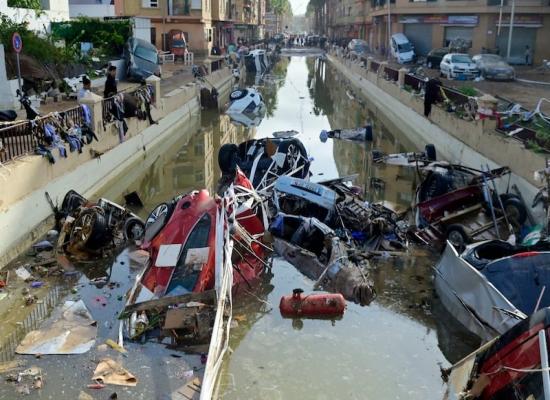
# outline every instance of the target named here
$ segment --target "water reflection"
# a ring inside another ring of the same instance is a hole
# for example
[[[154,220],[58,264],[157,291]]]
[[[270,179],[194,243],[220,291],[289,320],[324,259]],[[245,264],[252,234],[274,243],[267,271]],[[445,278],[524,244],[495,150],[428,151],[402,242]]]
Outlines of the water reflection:
[[[250,398],[402,398],[417,399],[440,398],[444,388],[440,378],[439,367],[466,354],[478,343],[468,339],[460,327],[448,322],[450,317],[440,306],[434,295],[431,268],[439,256],[423,249],[412,249],[410,256],[373,260],[371,273],[380,298],[368,309],[350,305],[342,321],[304,320],[301,330],[294,329],[291,321],[282,319],[276,306],[281,296],[288,294],[297,286],[310,291],[313,283],[302,276],[290,265],[279,259],[274,260],[273,290],[266,299],[274,309],[258,319],[254,325],[240,326],[233,331],[231,346],[234,351],[225,366],[222,394],[225,399]],[[293,57],[286,69],[286,75],[271,102],[277,105],[258,128],[258,136],[267,136],[274,131],[300,128],[300,138],[314,159],[312,166],[314,180],[358,174],[357,182],[363,186],[369,201],[388,200],[404,207],[411,206],[416,183],[414,170],[371,163],[370,151],[374,148],[390,154],[416,148],[391,122],[380,118],[376,110],[365,107],[368,101],[359,97],[342,77],[327,64],[315,58]],[[318,136],[321,129],[354,128],[368,123],[374,124],[375,140],[371,143],[356,143],[334,140],[321,143]],[[251,300],[243,305],[236,305],[235,313],[255,316],[258,303]]]

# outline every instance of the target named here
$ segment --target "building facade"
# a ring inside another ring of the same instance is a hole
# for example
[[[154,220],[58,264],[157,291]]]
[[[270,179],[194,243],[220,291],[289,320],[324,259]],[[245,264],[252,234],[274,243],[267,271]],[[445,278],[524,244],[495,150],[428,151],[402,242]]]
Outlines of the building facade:
[[[101,18],[106,17],[114,17],[115,15],[114,0],[69,0],[69,13],[71,18],[80,17],[80,16],[89,17]]]
[[[329,4],[329,36],[334,37],[364,38],[374,50],[384,55],[388,47],[388,35],[400,32],[405,34],[413,44],[418,55],[425,55],[433,48],[446,47],[451,40],[460,38],[470,43],[470,54],[476,54],[486,50],[495,51],[504,56],[507,52],[512,0],[504,0],[501,14],[501,0],[391,0],[388,8],[387,0],[327,0]],[[511,61],[518,64],[526,62],[524,55],[527,45],[532,50],[535,65],[550,57],[550,47],[546,42],[550,36],[550,0],[515,0],[515,13],[512,34]]]
[[[115,0],[115,12],[117,16],[148,18],[150,22],[150,41],[158,48],[164,50],[170,50],[170,42],[172,37],[181,33],[185,36],[189,49],[197,56],[205,56],[210,54],[213,46],[226,47],[230,43],[235,43],[240,38],[250,41],[260,38],[263,33],[265,6],[265,0],[137,0],[131,1]]]

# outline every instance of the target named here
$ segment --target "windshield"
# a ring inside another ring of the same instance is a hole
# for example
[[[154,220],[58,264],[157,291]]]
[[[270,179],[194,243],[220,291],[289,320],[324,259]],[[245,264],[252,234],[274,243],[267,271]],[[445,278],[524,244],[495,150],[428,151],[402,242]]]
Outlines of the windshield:
[[[452,56],[452,62],[455,63],[470,63],[472,62],[469,56],[465,55],[456,55]]]
[[[137,46],[134,51],[134,55],[140,58],[153,63],[157,64],[158,62],[158,55],[156,51],[143,47]]]
[[[486,54],[488,55],[482,55],[481,60],[485,62],[495,63],[503,61],[501,57],[497,55],[492,55]]]
[[[399,52],[408,52],[412,50],[411,44],[408,41],[407,43],[399,44],[398,47]]]

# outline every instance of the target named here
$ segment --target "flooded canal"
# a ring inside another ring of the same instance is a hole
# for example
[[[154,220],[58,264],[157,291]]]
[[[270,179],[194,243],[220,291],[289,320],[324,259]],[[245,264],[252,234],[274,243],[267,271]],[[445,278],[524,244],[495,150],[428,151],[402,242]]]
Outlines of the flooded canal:
[[[440,399],[445,389],[439,370],[468,353],[477,343],[466,335],[442,308],[434,297],[431,269],[438,256],[423,249],[412,249],[410,257],[372,259],[370,273],[379,296],[368,308],[349,303],[344,317],[338,320],[282,319],[278,308],[280,297],[299,287],[309,292],[314,284],[282,259],[275,259],[272,268],[259,287],[235,299],[233,310],[235,325],[230,342],[231,352],[226,358],[219,397],[227,399]],[[127,192],[137,191],[146,206],[137,211],[143,218],[155,205],[177,194],[204,187],[213,190],[220,172],[217,163],[217,152],[221,144],[268,136],[275,131],[296,129],[312,158],[313,181],[358,173],[356,183],[365,189],[369,202],[384,199],[406,207],[410,205],[416,183],[414,172],[394,166],[372,165],[368,156],[372,147],[387,152],[397,152],[415,148],[396,127],[369,108],[368,100],[360,99],[340,76],[328,65],[313,58],[285,56],[260,85],[267,107],[267,115],[257,128],[249,129],[232,125],[227,117],[205,112],[177,132],[171,140],[150,151],[147,156],[99,195],[119,202]],[[77,399],[82,390],[99,399],[105,399],[116,390],[119,399],[169,399],[172,392],[184,384],[187,374],[198,373],[203,367],[199,354],[181,359],[177,351],[154,342],[145,345],[129,342],[127,358],[110,350],[109,356],[119,359],[140,380],[135,388],[110,387],[96,392],[86,389],[98,360],[106,353],[96,347],[87,354],[75,356],[16,357],[27,365],[36,365],[43,369],[45,387],[24,397],[47,399]],[[117,313],[122,309],[124,293],[132,284],[139,269],[128,259],[128,248],[112,260],[76,266],[83,273],[66,279],[62,283],[71,298],[82,298],[99,324],[98,345],[108,338],[116,340],[118,329]],[[373,122],[375,140],[369,145],[332,140],[322,143],[318,136],[322,129],[355,127]],[[20,396],[11,385],[1,385],[0,399],[14,399]],[[114,287],[88,285],[89,280],[101,276],[108,276]]]

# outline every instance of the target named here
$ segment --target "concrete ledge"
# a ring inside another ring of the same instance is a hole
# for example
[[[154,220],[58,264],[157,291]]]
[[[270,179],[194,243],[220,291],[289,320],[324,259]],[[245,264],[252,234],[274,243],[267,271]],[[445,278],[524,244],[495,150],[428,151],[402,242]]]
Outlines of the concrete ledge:
[[[10,187],[0,192],[0,268],[23,252],[52,226],[52,211],[45,197],[46,190],[54,201],[60,203],[68,190],[73,189],[86,196],[92,196],[116,180],[117,176],[127,169],[151,150],[181,133],[184,127],[195,126],[188,123],[200,113],[200,102],[197,85],[189,84],[181,87],[169,95],[157,100],[158,108],[153,110],[153,117],[159,124],[149,126],[148,122],[134,118],[127,120],[129,129],[125,141],[119,144],[117,128],[112,122],[98,132],[99,142],[84,147],[82,154],[70,153],[68,158],[60,160],[55,149],[57,163],[52,165],[42,156],[28,156],[8,164],[9,175],[3,183],[3,188]],[[223,90],[234,81],[230,69],[216,71],[216,87]],[[96,159],[90,150],[93,150],[101,155]]]
[[[436,146],[438,154],[453,163],[460,163],[480,169],[482,163],[494,167],[506,165],[512,169],[512,183],[516,183],[522,192],[528,204],[537,191],[536,183],[533,178],[534,171],[544,166],[544,158],[526,149],[517,141],[498,135],[494,130],[494,121],[468,121],[460,119],[438,107],[434,107],[429,120],[423,116],[423,100],[402,89],[394,82],[390,82],[369,71],[366,75],[354,72],[353,68],[346,66],[347,61],[344,62],[330,54],[327,59],[367,98],[369,105],[377,109],[395,124],[421,150],[425,144],[431,143]]]

